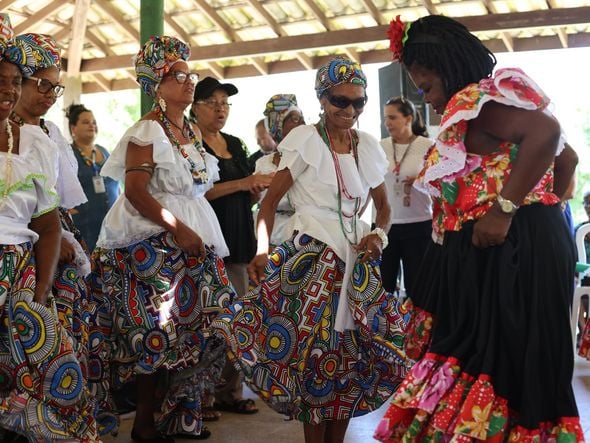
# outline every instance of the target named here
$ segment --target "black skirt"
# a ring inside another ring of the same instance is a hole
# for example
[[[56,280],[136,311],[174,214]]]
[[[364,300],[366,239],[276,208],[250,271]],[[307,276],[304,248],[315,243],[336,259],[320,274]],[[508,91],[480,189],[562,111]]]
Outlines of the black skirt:
[[[416,307],[433,315],[429,353],[458,359],[464,373],[476,378],[482,374],[489,375],[496,395],[506,399],[518,425],[530,430],[539,429],[543,422],[557,422],[561,418],[578,416],[571,382],[573,371],[573,350],[569,320],[569,312],[574,285],[575,247],[559,207],[536,204],[520,208],[513,219],[506,241],[501,246],[477,249],[472,242],[474,222],[469,222],[458,232],[447,232],[442,246],[431,244],[423,261],[412,300]],[[416,336],[415,331],[409,330],[409,337]]]

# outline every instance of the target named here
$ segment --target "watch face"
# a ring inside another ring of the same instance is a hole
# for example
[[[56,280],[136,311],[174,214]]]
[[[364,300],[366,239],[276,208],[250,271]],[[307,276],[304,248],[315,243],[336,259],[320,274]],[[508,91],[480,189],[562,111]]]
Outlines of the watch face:
[[[513,208],[512,202],[504,200],[500,203],[500,206],[503,212],[508,213],[512,212]]]

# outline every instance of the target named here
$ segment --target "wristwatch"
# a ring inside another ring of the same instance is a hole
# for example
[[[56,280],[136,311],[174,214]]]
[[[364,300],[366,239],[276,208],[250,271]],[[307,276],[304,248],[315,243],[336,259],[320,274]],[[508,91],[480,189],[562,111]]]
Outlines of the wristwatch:
[[[519,206],[516,205],[511,201],[502,197],[499,193],[498,193],[497,198],[498,205],[502,213],[513,216],[516,212],[518,210]]]

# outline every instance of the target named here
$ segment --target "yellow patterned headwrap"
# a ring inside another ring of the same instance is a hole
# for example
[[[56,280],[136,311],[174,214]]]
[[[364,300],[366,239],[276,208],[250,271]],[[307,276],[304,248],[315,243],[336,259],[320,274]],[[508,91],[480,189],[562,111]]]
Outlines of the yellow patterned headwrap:
[[[316,77],[315,88],[318,99],[329,89],[343,83],[349,83],[361,85],[363,88],[367,88],[367,78],[363,72],[360,64],[354,61],[344,57],[338,56],[319,68]]]

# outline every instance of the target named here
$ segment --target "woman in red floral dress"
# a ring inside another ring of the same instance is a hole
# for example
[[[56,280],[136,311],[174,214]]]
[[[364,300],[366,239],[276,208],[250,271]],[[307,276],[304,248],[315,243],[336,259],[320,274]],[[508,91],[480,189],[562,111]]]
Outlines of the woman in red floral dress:
[[[447,17],[429,16],[406,25],[397,18],[389,29],[394,57],[404,64],[414,82],[437,113],[443,114],[439,135],[416,185],[430,193],[434,201],[433,225],[435,241],[428,250],[412,299],[414,308],[406,339],[406,353],[418,361],[395,393],[391,404],[374,436],[381,441],[465,441],[511,442],[584,441],[571,384],[573,361],[569,317],[575,259],[574,246],[559,207],[560,196],[566,189],[578,158],[573,151],[564,147],[559,124],[547,110],[549,100],[537,85],[519,69],[502,69],[491,75],[496,62],[494,55],[462,25]]]

